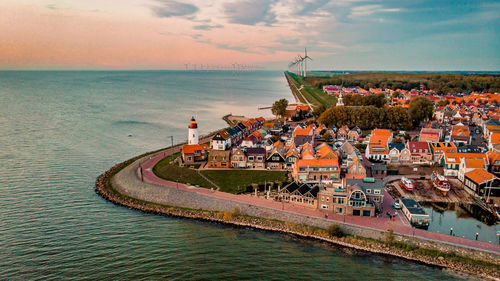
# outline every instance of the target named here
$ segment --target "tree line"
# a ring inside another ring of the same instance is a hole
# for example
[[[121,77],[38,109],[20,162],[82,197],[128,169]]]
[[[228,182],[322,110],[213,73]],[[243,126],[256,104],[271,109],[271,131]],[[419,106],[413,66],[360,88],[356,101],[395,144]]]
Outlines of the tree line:
[[[392,107],[377,107],[372,105],[355,108],[343,106],[330,107],[321,114],[318,119],[319,123],[324,124],[329,127],[332,126],[340,127],[346,125],[349,127],[357,126],[362,129],[384,128],[394,130],[408,130],[418,125],[423,121],[430,120],[433,115],[433,102],[426,98],[422,97],[417,97],[411,101],[408,110],[400,106]]]
[[[325,85],[342,85],[345,87],[354,87],[358,86],[366,90],[373,88],[410,90],[415,89],[433,90],[439,94],[444,94],[475,91],[493,93],[500,92],[500,75],[472,75],[441,73],[354,73],[352,74],[333,75],[329,78],[311,77],[307,79],[312,85],[321,89]]]
[[[372,105],[379,108],[384,107],[387,102],[387,98],[386,100],[384,93],[380,93],[378,94],[373,94],[365,96],[364,95],[354,94],[348,94],[344,96],[343,95],[343,99],[344,105],[349,106],[368,106]]]

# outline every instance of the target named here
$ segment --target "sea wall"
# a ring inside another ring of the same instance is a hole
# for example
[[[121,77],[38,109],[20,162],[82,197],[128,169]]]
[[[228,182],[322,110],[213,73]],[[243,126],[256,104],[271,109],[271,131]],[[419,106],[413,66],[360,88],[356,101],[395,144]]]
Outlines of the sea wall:
[[[230,212],[237,207],[241,210],[241,213],[250,216],[277,220],[299,224],[304,224],[324,228],[326,228],[335,222],[321,218],[313,217],[288,211],[273,209],[210,196],[210,195],[179,189],[166,187],[148,183],[142,182],[137,175],[138,168],[144,159],[138,159],[131,164],[125,167],[112,178],[113,187],[121,194],[144,201],[170,206],[174,206],[192,209],[198,209],[223,212]],[[394,233],[395,240],[409,242],[424,248],[435,249],[442,251],[453,251],[460,255],[473,256],[478,259],[485,260],[498,260],[497,254],[445,243],[438,242],[422,238],[398,234]],[[385,232],[367,227],[363,227],[351,224],[341,224],[346,233],[357,236],[366,237],[381,240],[385,238]]]

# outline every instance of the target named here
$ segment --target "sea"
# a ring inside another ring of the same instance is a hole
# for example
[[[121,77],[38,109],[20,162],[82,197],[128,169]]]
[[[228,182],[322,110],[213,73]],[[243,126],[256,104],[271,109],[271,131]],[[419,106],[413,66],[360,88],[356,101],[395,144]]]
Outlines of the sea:
[[[96,177],[117,163],[146,152],[184,141],[187,137],[187,126],[192,115],[197,119],[201,135],[225,126],[222,116],[228,113],[251,116],[271,116],[270,112],[257,110],[258,106],[270,106],[274,100],[282,98],[293,99],[283,74],[279,71],[253,71],[243,72],[221,71],[2,71],[0,78],[0,280],[286,280],[455,280],[462,277],[445,270],[397,258],[357,251],[277,233],[225,226],[220,224],[148,214],[112,204],[94,193],[94,184]]]

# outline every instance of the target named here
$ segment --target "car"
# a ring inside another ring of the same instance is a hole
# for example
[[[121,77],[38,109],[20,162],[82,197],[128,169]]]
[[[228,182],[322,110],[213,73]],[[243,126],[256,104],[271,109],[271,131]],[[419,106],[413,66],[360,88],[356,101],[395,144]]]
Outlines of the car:
[[[392,206],[393,206],[394,209],[400,209],[401,207],[399,203],[400,202],[394,202]]]

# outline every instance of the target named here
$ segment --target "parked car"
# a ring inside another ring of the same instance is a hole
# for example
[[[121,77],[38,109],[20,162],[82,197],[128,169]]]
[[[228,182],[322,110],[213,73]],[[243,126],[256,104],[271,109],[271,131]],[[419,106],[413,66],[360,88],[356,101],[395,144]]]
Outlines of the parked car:
[[[393,208],[396,209],[401,209],[401,204],[400,206],[399,202],[394,202],[393,204]]]

